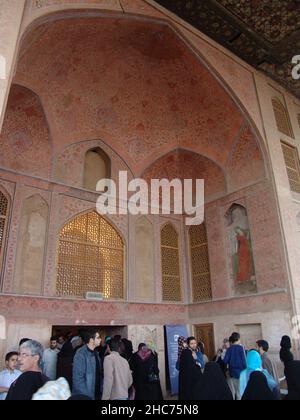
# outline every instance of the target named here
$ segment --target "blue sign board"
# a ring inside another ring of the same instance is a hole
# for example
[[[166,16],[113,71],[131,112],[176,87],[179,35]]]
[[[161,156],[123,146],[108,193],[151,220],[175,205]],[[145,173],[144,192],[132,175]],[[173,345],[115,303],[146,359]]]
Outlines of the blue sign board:
[[[166,326],[167,346],[169,369],[170,380],[171,388],[171,395],[178,395],[179,391],[179,372],[176,368],[178,357],[178,340],[180,336],[187,338],[188,336],[188,331],[186,325],[179,325],[175,326]]]

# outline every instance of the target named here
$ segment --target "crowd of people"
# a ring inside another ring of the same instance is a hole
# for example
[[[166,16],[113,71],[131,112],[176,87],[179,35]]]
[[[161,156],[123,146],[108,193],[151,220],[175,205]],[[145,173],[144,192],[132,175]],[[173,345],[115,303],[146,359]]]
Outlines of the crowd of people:
[[[285,379],[287,383],[287,395],[282,395],[280,387],[280,379],[278,375],[276,365],[268,355],[269,345],[267,341],[263,340],[257,341],[255,349],[246,350],[241,343],[241,336],[237,333],[233,333],[229,339],[225,339],[222,347],[212,362],[207,362],[203,342],[197,343],[195,337],[184,338],[180,337],[178,341],[178,355],[177,368],[179,372],[179,399],[184,401],[191,400],[199,401],[204,400],[293,400],[300,400],[300,361],[295,361],[293,356],[291,339],[287,336],[282,337],[280,353],[280,359],[284,366]]]
[[[51,337],[50,346],[46,350],[37,341],[24,338],[19,342],[19,351],[8,353],[5,359],[6,369],[0,373],[0,400],[107,400],[122,401],[130,400],[159,401],[163,400],[158,363],[158,354],[142,342],[138,347],[138,351],[134,354],[132,342],[120,336],[105,337],[95,330],[91,330],[74,337],[68,336]],[[263,340],[257,341],[255,349],[246,350],[238,333],[233,333],[229,339],[225,339],[222,347],[212,362],[205,354],[205,348],[203,342],[197,343],[195,337],[180,337],[178,341],[178,358],[176,367],[179,372],[179,400],[187,401],[216,400],[283,400],[280,388],[280,381],[275,364],[268,355],[269,343]],[[291,400],[300,400],[300,362],[294,360],[290,337],[284,336],[281,341],[280,358],[284,366],[284,372],[287,383],[288,393],[284,398]]]
[[[136,353],[133,352],[132,342],[118,335],[114,337],[103,337],[97,330],[84,331],[78,336],[65,336],[51,337],[49,349],[44,350],[42,345],[36,341],[26,338],[22,339],[19,344],[19,351],[6,354],[6,369],[0,373],[0,400],[6,400],[74,400],[78,399],[95,400],[143,400],[147,399],[159,401],[163,399],[158,364],[158,357],[155,351],[151,350],[144,342],[140,344]]]

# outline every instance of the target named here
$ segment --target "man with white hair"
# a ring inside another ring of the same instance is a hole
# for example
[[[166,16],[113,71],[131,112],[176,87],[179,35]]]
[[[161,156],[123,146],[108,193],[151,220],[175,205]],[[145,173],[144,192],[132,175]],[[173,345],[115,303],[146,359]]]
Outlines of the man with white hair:
[[[42,374],[42,361],[44,349],[42,345],[38,342],[30,339],[20,346],[19,363],[19,368],[23,373],[10,387],[6,400],[31,400],[34,393],[36,393],[45,383],[49,381],[49,378]]]

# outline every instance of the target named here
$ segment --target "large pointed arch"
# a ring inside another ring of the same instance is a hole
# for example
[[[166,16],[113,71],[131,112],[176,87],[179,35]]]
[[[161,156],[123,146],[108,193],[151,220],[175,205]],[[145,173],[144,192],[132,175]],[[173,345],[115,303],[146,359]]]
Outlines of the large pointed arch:
[[[209,90],[211,90],[208,101],[215,97],[226,97],[230,103],[221,107],[222,111],[232,107],[234,111],[230,113],[229,109],[230,117],[215,118],[213,112],[210,112],[207,120],[210,125],[206,131],[208,134],[212,132],[212,127],[216,127],[223,122],[228,124],[228,121],[235,120],[236,129],[239,124],[238,118],[233,117],[239,115],[241,122],[247,121],[262,153],[264,163],[267,167],[267,158],[268,154],[262,138],[257,127],[246,108],[235,92],[229,86],[218,72],[214,65],[209,62],[193,44],[193,40],[188,37],[181,28],[172,21],[172,17],[166,13],[167,20],[147,16],[135,15],[119,14],[114,13],[113,18],[119,20],[118,27],[121,22],[127,21],[125,26],[130,27],[134,21],[141,25],[146,25],[153,30],[154,35],[157,39],[161,38],[156,34],[162,31],[167,33],[167,42],[172,38],[178,45],[180,55],[183,51],[188,52],[193,67],[199,66],[199,74],[209,74],[214,88]],[[27,27],[25,26],[20,45],[19,54],[20,59],[28,52],[36,40],[43,37],[53,25],[68,19],[73,21],[75,26],[79,19],[91,20],[102,19],[104,25],[113,16],[109,13],[104,13],[100,9],[80,10],[76,10],[77,4],[74,9],[64,10],[64,6],[60,5],[56,11],[54,7],[45,11],[41,10],[41,16],[33,20]],[[149,133],[147,133],[147,124],[137,122],[137,126],[132,128],[137,130],[136,134],[132,133],[133,137],[125,141],[124,136],[126,130],[121,129],[123,134],[115,133],[110,128],[105,131],[110,134],[114,142],[118,143],[118,139],[121,140],[120,144],[115,145],[115,149],[133,169],[135,173],[141,173],[147,163],[145,159],[151,160],[153,156],[158,156],[153,146],[153,138],[149,142]],[[174,131],[179,133],[184,127],[186,118],[178,118],[176,104],[170,104],[172,118],[166,113],[159,112],[158,116],[163,115],[170,119],[170,128],[179,124],[179,129]],[[205,148],[209,158],[213,160],[211,145],[222,140],[219,146],[223,146],[223,139],[227,136],[220,133],[213,139],[209,139],[208,143],[200,150],[194,151],[204,155]],[[165,52],[170,60],[176,59],[176,55],[169,48],[166,53],[166,46],[162,52],[156,48],[145,48],[140,51],[143,55],[147,55],[151,50],[156,57],[161,57],[162,53]],[[203,135],[195,130],[195,134],[185,141],[179,142],[181,147],[189,148],[191,140],[196,146],[200,142]],[[115,126],[114,115],[109,113],[107,107],[96,107],[100,113],[104,113],[105,121],[111,121]],[[201,114],[201,108],[206,109],[209,104],[205,103],[202,108],[201,100],[193,112],[187,112],[186,115],[192,115],[197,117],[197,112]],[[141,50],[140,41],[136,39],[136,35],[127,40],[135,43],[134,48]],[[141,143],[146,143],[149,147],[147,154],[139,150]],[[136,159],[131,153],[136,150],[142,159]],[[226,157],[221,149],[218,156],[220,160]],[[145,129],[147,142],[143,142],[141,138]],[[17,69],[16,77],[23,77],[26,72],[21,74]],[[174,83],[171,79],[170,82],[164,86],[170,85],[172,90]],[[227,132],[229,138],[234,137],[235,133],[229,134]],[[99,124],[97,128],[99,135],[99,130],[103,130]],[[172,94],[171,90],[170,93],[166,92],[166,97]],[[110,100],[114,101],[116,99],[113,95]],[[82,4],[78,4],[78,9],[82,8]],[[180,92],[177,93],[176,97],[181,97]],[[144,103],[142,96],[139,95],[140,100]],[[175,144],[178,143],[178,138],[174,139]],[[228,151],[232,145],[228,143]],[[194,77],[190,83],[195,83]],[[151,116],[151,111],[145,113]],[[74,137],[82,136],[82,132],[76,136]],[[164,132],[168,133],[168,126]],[[215,88],[220,94],[214,92]],[[135,108],[131,106],[130,108],[134,111]],[[128,122],[131,119],[126,116]],[[156,124],[159,118],[155,118]],[[195,98],[198,96],[196,91]],[[37,36],[34,36],[35,30]],[[208,84],[205,81],[204,86]],[[140,76],[138,80],[142,80]],[[161,138],[166,134],[162,134]],[[155,102],[158,109],[157,102]]]

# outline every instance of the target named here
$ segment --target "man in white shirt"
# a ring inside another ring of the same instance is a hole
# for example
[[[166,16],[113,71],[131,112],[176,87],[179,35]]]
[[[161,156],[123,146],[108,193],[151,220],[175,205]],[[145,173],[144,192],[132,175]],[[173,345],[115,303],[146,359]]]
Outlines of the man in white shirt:
[[[129,394],[129,388],[132,386],[133,380],[132,374],[127,360],[123,358],[120,354],[121,350],[121,343],[118,339],[114,338],[109,342],[110,354],[104,358],[104,386],[102,400],[128,400]]]
[[[0,400],[5,400],[9,389],[13,382],[15,382],[19,377],[22,373],[22,372],[16,369],[18,362],[18,353],[16,352],[12,352],[7,354],[5,359],[6,369],[0,373]]]
[[[59,352],[57,348],[57,341],[56,337],[51,337],[50,344],[50,348],[49,348],[44,351],[43,358],[43,371],[44,375],[48,377],[50,380],[55,381],[57,378],[57,356]]]

